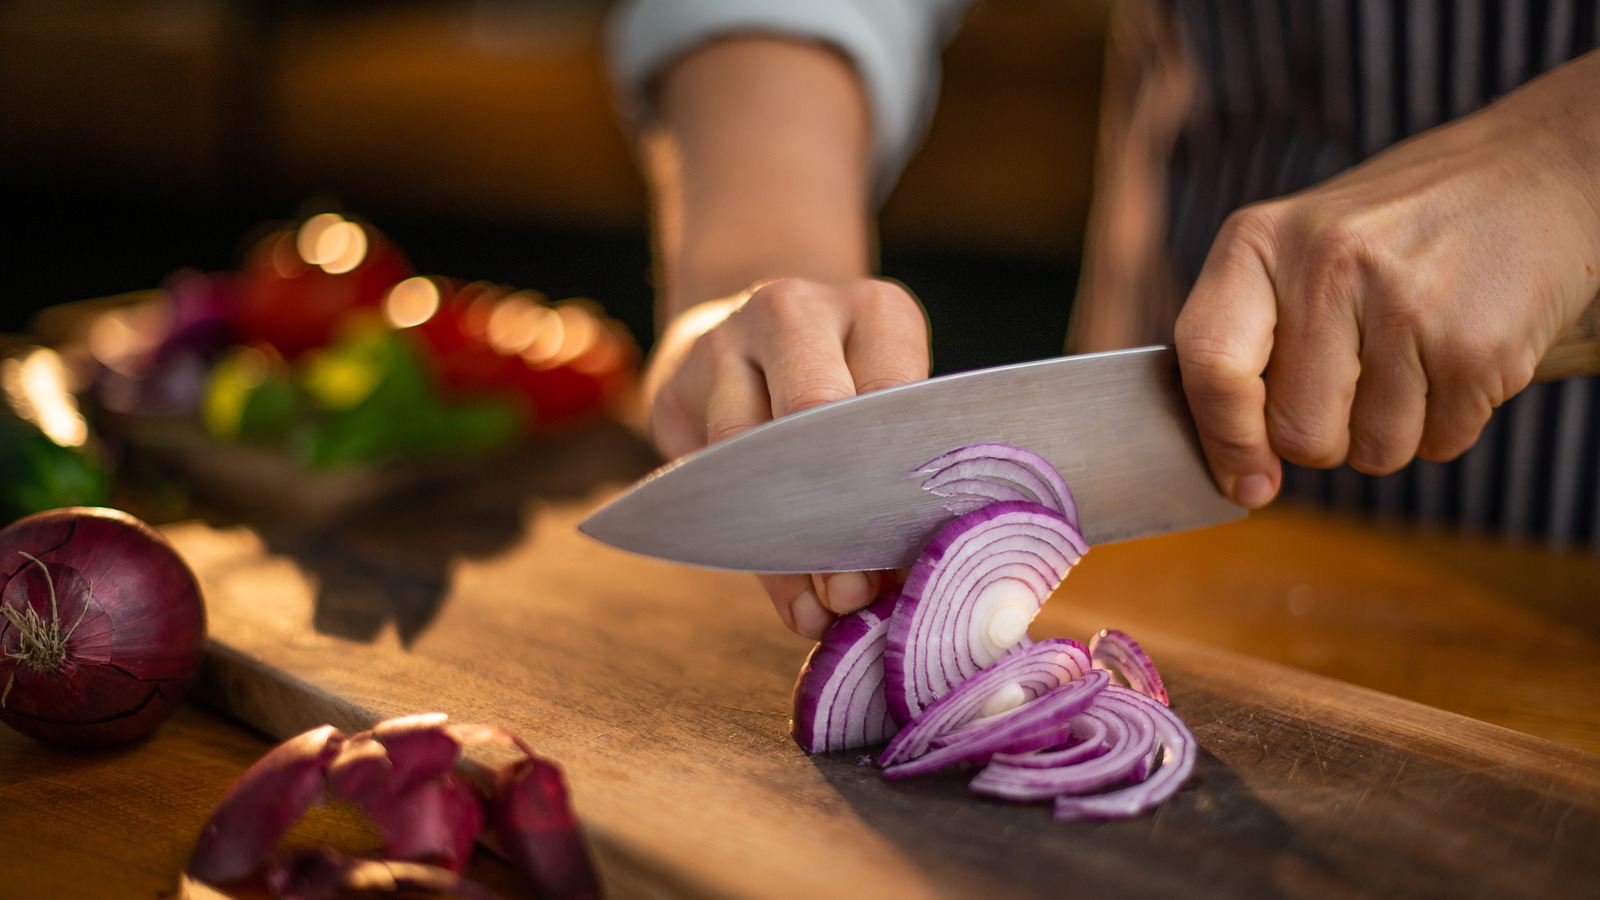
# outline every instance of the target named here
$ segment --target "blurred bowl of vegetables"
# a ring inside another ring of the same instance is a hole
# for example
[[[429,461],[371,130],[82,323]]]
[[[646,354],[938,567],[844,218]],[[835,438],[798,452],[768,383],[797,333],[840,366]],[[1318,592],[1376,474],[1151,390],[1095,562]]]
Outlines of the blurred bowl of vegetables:
[[[352,217],[326,213],[271,229],[251,247],[238,271],[178,270],[157,289],[90,304],[59,356],[89,419],[113,448],[153,459],[203,492],[239,506],[321,518],[378,497],[418,477],[515,450],[523,442],[582,428],[622,410],[636,385],[641,353],[627,330],[590,299],[551,301],[536,291],[451,277],[417,274],[399,248],[370,224]],[[0,438],[0,453],[39,453],[30,431]]]

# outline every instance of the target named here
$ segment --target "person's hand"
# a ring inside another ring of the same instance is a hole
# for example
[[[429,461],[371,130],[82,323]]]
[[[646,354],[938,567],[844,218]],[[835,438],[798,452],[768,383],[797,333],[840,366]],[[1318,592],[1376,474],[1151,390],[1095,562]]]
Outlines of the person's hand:
[[[1177,322],[1176,338],[1183,383],[1211,469],[1222,491],[1240,505],[1257,508],[1274,498],[1281,480],[1280,459],[1324,468],[1344,462],[1369,475],[1394,472],[1416,456],[1435,461],[1451,460],[1472,446],[1494,408],[1526,386],[1541,355],[1600,289],[1600,178],[1592,97],[1600,56],[1548,77],[1494,107],[1408,141],[1320,186],[1238,211],[1222,228]]]
[[[769,420],[854,395],[926,378],[929,373],[929,333],[926,315],[914,297],[899,285],[884,280],[860,279],[837,283],[784,279],[763,283],[739,296],[700,304],[679,315],[663,334],[646,371],[645,385],[652,439],[669,460],[730,437]],[[835,617],[870,603],[882,585],[883,572],[848,572],[823,575],[761,575],[760,579],[785,625],[804,636],[818,638]]]

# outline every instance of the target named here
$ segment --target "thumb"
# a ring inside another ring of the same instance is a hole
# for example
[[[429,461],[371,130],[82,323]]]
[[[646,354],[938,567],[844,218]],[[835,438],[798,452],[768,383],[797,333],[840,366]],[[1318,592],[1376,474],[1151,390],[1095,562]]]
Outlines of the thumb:
[[[1177,321],[1176,340],[1183,386],[1209,466],[1221,491],[1233,502],[1252,509],[1265,505],[1276,495],[1282,478],[1281,462],[1270,445],[1266,420],[1266,386],[1262,377],[1270,359],[1277,316],[1276,292],[1261,257],[1241,242],[1226,241],[1226,233],[1218,239]]]

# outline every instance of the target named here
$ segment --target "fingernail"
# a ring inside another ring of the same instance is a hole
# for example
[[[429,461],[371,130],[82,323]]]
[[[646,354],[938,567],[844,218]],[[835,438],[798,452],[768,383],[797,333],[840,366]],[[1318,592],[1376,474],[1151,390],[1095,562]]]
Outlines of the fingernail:
[[[831,615],[821,606],[815,593],[809,589],[802,592],[791,601],[791,611],[794,629],[797,633],[813,639],[819,638],[831,622]]]
[[[833,612],[839,614],[850,613],[867,605],[871,598],[871,588],[865,573],[857,572],[835,573],[825,579],[826,606]]]
[[[1235,498],[1238,503],[1248,508],[1253,509],[1265,506],[1273,497],[1275,493],[1270,479],[1264,474],[1251,474],[1241,478],[1235,483],[1234,492]]]

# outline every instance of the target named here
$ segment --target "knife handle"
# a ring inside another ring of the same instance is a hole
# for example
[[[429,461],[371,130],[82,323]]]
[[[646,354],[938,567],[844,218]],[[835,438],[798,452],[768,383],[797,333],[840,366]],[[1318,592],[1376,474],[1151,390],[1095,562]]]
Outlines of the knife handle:
[[[1535,370],[1532,381],[1541,382],[1600,374],[1600,294],[1594,299],[1578,318],[1547,350]]]

